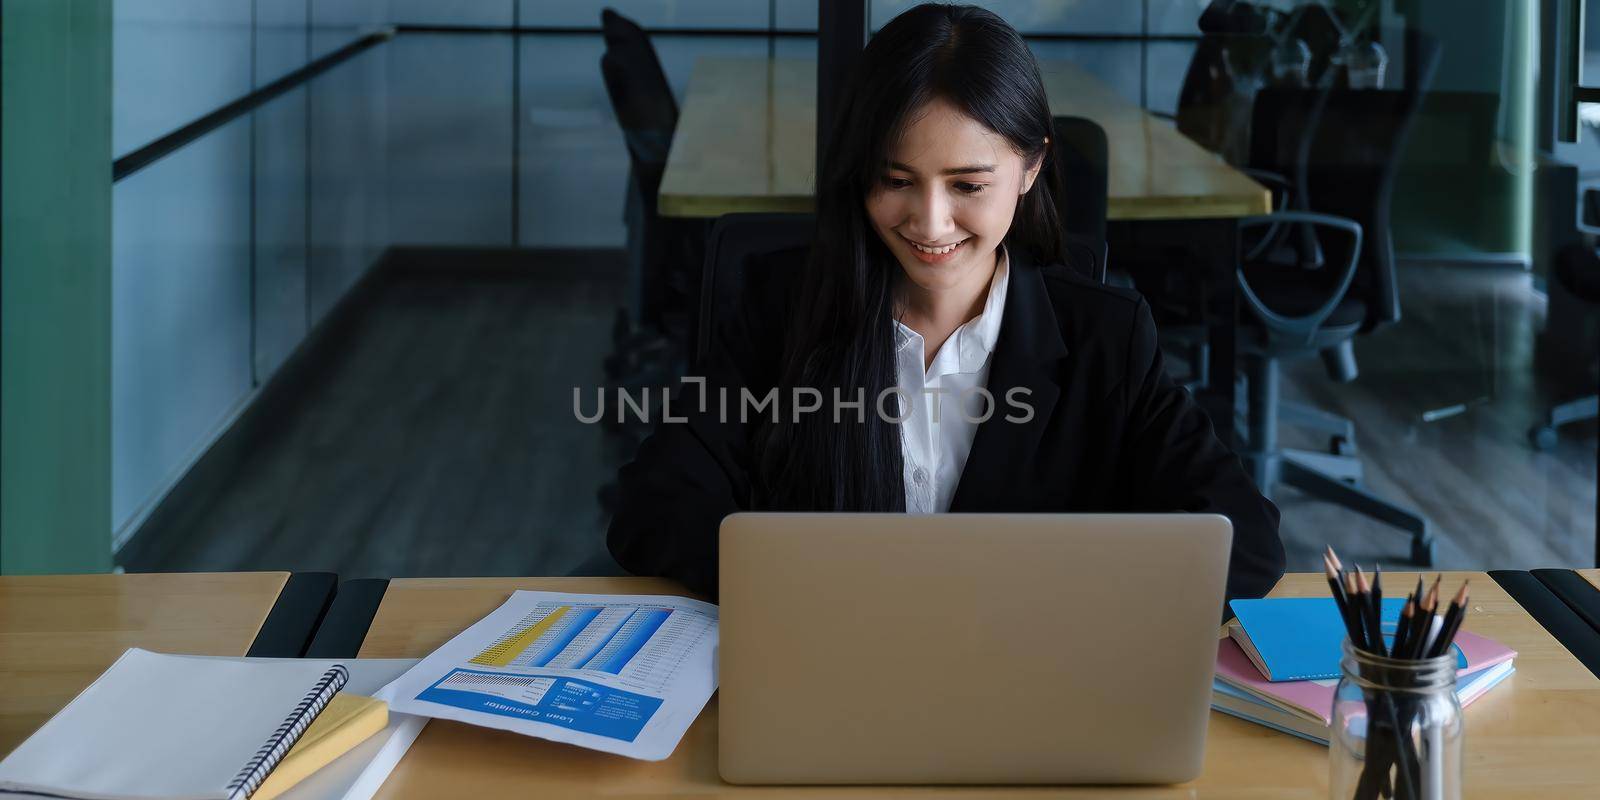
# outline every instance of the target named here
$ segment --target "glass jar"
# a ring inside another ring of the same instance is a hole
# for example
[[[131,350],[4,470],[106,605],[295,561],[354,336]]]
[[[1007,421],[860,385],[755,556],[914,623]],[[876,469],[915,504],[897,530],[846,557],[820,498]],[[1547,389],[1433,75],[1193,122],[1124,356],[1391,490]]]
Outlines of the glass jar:
[[[1399,660],[1364,652],[1345,640],[1342,673],[1335,695],[1331,726],[1329,797],[1335,800],[1376,800],[1380,795],[1402,800],[1458,800],[1461,796],[1463,728],[1461,710],[1455,691],[1455,656],[1453,651],[1432,659]]]

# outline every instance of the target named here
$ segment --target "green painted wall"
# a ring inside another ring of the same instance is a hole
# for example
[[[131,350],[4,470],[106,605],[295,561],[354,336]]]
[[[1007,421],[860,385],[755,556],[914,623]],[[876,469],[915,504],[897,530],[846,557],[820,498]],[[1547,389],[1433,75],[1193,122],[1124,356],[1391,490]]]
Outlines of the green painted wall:
[[[1392,216],[1395,248],[1403,255],[1471,258],[1483,255],[1529,258],[1531,250],[1535,80],[1537,75],[1538,27],[1537,5],[1530,0],[1414,0],[1404,20],[1434,39],[1440,47],[1439,62],[1432,89],[1441,94],[1425,97],[1396,176]]]
[[[111,0],[6,0],[0,7],[0,185],[0,573],[96,572],[110,569],[110,402]]]

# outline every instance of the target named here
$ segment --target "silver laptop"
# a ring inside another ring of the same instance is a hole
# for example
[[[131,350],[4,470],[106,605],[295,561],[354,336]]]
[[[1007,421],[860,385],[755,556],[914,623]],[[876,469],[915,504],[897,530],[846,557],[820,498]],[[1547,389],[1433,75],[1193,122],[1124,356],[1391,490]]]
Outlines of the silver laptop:
[[[1173,783],[1195,778],[1200,773],[1232,529],[1226,518],[1214,515],[1073,515],[735,514],[723,520],[720,533],[720,774],[731,783],[818,784],[901,783]]]

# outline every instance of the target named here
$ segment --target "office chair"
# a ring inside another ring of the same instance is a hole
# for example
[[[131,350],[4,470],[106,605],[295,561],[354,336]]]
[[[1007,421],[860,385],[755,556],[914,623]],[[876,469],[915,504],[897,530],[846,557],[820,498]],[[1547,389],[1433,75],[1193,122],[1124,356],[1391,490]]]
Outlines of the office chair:
[[[815,215],[780,213],[733,213],[718,218],[707,238],[705,266],[701,281],[700,320],[694,363],[698,366],[711,350],[720,322],[739,301],[742,294],[745,274],[753,258],[795,248],[809,248],[815,232]],[[1058,204],[1087,210],[1077,216],[1077,224],[1066,226],[1068,235],[1079,237],[1068,242],[1069,254],[1085,259],[1086,273],[1102,280],[1104,271],[1105,137],[1099,126],[1087,120],[1077,120],[1088,125],[1067,124],[1074,134],[1063,138],[1082,146],[1086,141],[1090,145],[1074,152],[1091,154],[1098,134],[1100,180],[1085,191],[1075,191],[1068,187]],[[1056,134],[1061,137],[1062,120],[1075,118],[1057,118]],[[1096,239],[1093,232],[1097,226],[1101,232]]]
[[[1280,11],[1262,3],[1243,2],[1239,0],[1212,0],[1202,12],[1197,21],[1198,27],[1203,34],[1223,33],[1234,34],[1258,34],[1269,31],[1284,14]]]
[[[1344,26],[1329,8],[1319,3],[1311,2],[1297,6],[1282,22],[1280,28],[1282,37],[1297,39],[1305,43],[1310,55],[1310,60],[1307,66],[1307,86],[1324,86],[1324,80],[1336,77],[1328,74],[1327,70],[1333,63],[1334,56],[1346,38],[1347,33]]]
[[[753,258],[793,248],[809,247],[814,233],[814,215],[808,214],[755,213],[735,213],[722,216],[715,221],[707,235],[698,302],[698,315],[689,374],[699,374],[719,332],[719,326],[742,299],[745,273]],[[615,481],[600,487],[598,498],[601,508],[608,513],[614,510],[619,497]]]
[[[1256,93],[1268,80],[1267,69],[1274,40],[1268,31],[1281,14],[1255,4],[1214,0],[1199,19],[1200,37],[1181,86],[1175,114],[1151,112],[1153,116],[1172,120],[1181,134],[1242,170],[1249,148],[1249,119]],[[1186,386],[1197,391],[1209,385],[1206,286],[1192,271],[1174,267],[1194,257],[1182,242],[1119,242],[1118,269],[1111,276],[1112,283],[1128,282],[1146,296],[1166,348],[1182,351],[1193,369]],[[1269,187],[1281,185],[1275,196],[1287,191],[1286,181],[1244,169]]]
[[[639,73],[624,66],[624,58],[608,51],[601,58],[602,75],[623,131],[630,161],[628,243],[638,328],[634,324],[626,309],[619,309],[613,331],[613,352],[605,358],[605,372],[610,379],[622,379],[631,373],[632,383],[645,379],[645,375],[662,371],[660,365],[675,358],[668,322],[669,288],[665,285],[673,262],[669,233],[657,214],[655,201],[670,144],[671,128],[663,127],[664,118],[655,113],[663,109],[635,79]],[[658,368],[648,369],[652,361]]]
[[[1594,245],[1594,236],[1600,233],[1600,189],[1591,188],[1584,191],[1582,219],[1579,229],[1585,234],[1585,241],[1571,244],[1561,249],[1556,258],[1550,294],[1551,320],[1555,319],[1560,309],[1572,309],[1574,318],[1591,315],[1600,304],[1600,254]],[[1545,451],[1553,449],[1559,440],[1558,428],[1565,425],[1600,418],[1600,394],[1591,394],[1553,406],[1528,432],[1530,442],[1536,450]],[[1588,353],[1588,347],[1576,346],[1569,349],[1578,353]],[[1592,365],[1582,371],[1592,378]],[[1586,326],[1579,325],[1578,330],[1587,330]]]
[[[608,51],[636,54],[640,60],[641,80],[651,87],[651,93],[665,105],[671,120],[675,123],[679,110],[658,56],[648,35],[641,26],[610,8],[604,8],[601,13],[602,36]]]
[[[699,302],[699,320],[693,365],[698,368],[710,352],[721,323],[741,300],[745,273],[753,258],[793,248],[808,248],[814,235],[815,217],[810,214],[760,213],[732,213],[717,218],[708,235]]]
[[[809,247],[815,233],[815,216],[810,214],[772,213],[732,213],[718,218],[707,237],[706,256],[701,285],[699,324],[694,363],[698,368],[712,348],[720,324],[741,299],[746,271],[754,258],[786,250]],[[1086,258],[1093,255],[1089,239],[1084,239],[1075,245],[1069,243],[1069,254],[1074,252]],[[1100,183],[1100,225],[1103,231],[1104,179]],[[1099,138],[1103,176],[1104,135],[1102,131]],[[1092,191],[1086,203],[1093,207]],[[1079,194],[1069,190],[1065,194],[1072,196]],[[1100,129],[1091,122],[1096,132]]]
[[[1204,33],[1199,41],[1180,88],[1176,111],[1172,117],[1179,131],[1204,148],[1219,154],[1231,164],[1242,164],[1248,149],[1249,117],[1255,94],[1267,81],[1266,72],[1274,40],[1265,33]]]
[[[623,134],[631,165],[627,211],[629,234],[628,248],[634,265],[636,312],[640,328],[636,331],[625,311],[620,311],[614,330],[614,353],[606,359],[606,373],[614,379],[630,373],[629,383],[650,382],[679,368],[691,342],[693,285],[702,256],[704,225],[697,222],[662,218],[657,210],[657,198],[678,117],[677,105],[650,40],[638,26],[608,9],[601,15],[608,48],[601,58],[601,73]]]
[[[1276,88],[1258,94],[1253,122],[1254,159],[1265,162],[1274,148],[1286,173],[1302,175],[1311,211],[1288,210],[1241,220],[1241,230],[1252,232],[1314,227],[1326,256],[1321,265],[1272,258],[1270,246],[1247,246],[1237,276],[1244,314],[1239,350],[1247,373],[1247,449],[1242,455],[1264,494],[1282,482],[1410,533],[1412,563],[1431,566],[1435,543],[1424,516],[1374,495],[1362,486],[1362,466],[1356,455],[1352,421],[1280,399],[1280,362],[1321,355],[1331,378],[1342,382],[1356,379],[1352,342],[1357,335],[1370,335],[1400,320],[1400,310],[1389,222],[1391,196],[1398,160],[1422,97],[1419,90],[1328,90]],[[1331,435],[1328,452],[1292,450],[1278,446],[1278,423],[1292,423]],[[1313,130],[1310,148],[1302,148],[1301,130]]]
[[[1073,264],[1093,280],[1104,283],[1108,280],[1108,257],[1106,239],[1106,219],[1108,200],[1108,146],[1104,130],[1094,121],[1080,117],[1061,116],[1053,119],[1052,153],[1061,189],[1055,199],[1058,215],[1062,223],[1068,253],[1077,263]],[[1132,279],[1124,276],[1119,285],[1132,287]]]

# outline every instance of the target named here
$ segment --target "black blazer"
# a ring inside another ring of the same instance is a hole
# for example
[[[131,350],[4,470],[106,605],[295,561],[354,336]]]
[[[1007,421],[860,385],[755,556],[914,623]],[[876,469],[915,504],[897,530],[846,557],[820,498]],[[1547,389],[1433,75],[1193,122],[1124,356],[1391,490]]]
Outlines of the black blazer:
[[[1096,512],[1175,511],[1221,513],[1232,521],[1234,532],[1227,597],[1262,597],[1284,572],[1285,557],[1278,534],[1279,510],[1260,494],[1236,455],[1216,439],[1209,419],[1187,391],[1166,376],[1149,307],[1138,293],[1093,283],[1063,265],[1039,267],[1016,248],[1011,249],[1008,296],[987,384],[997,403],[993,417],[979,425],[950,512]],[[759,397],[777,384],[786,312],[795,276],[804,268],[804,249],[771,255],[746,271],[742,305],[716,321],[716,344],[705,365],[707,408],[701,413],[699,388],[688,384],[674,398],[671,414],[688,422],[660,423],[619,475],[620,503],[607,535],[611,554],[629,572],[674,578],[692,590],[714,596],[717,590],[717,541],[720,522],[727,514],[751,508],[750,441],[759,413],[741,425],[737,411],[740,386]],[[1026,386],[1034,417],[1026,423],[1007,422],[1006,391]],[[728,388],[728,418],[720,421],[718,388]]]

